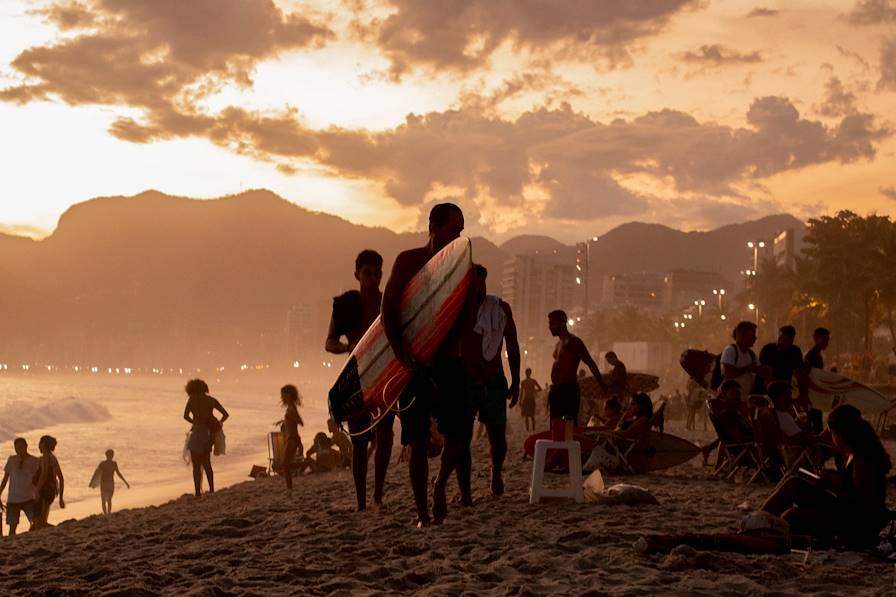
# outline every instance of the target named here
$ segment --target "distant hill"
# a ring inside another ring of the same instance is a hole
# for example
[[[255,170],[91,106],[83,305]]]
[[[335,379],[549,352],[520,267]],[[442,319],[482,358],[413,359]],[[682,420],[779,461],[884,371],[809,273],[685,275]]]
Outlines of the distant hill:
[[[61,217],[55,233],[39,242],[0,233],[0,356],[69,362],[94,360],[98,363],[129,361],[174,366],[192,362],[231,363],[256,358],[277,358],[284,353],[287,314],[293,305],[301,306],[306,318],[304,342],[310,355],[320,356],[333,296],[356,285],[352,274],[355,254],[367,247],[383,253],[387,272],[398,252],[424,243],[424,234],[398,234],[387,229],[359,226],[332,215],[309,211],[262,189],[214,200],[194,200],[148,191],[132,197],[102,197],[73,206]],[[607,272],[662,271],[678,267],[709,269],[732,275],[747,264],[746,240],[770,237],[783,228],[802,226],[791,216],[776,216],[707,232],[685,233],[656,225],[629,223],[607,233],[592,247],[594,269]],[[490,290],[500,292],[501,270],[508,255],[535,254],[569,263],[575,253],[574,247],[544,236],[520,236],[497,246],[485,239],[474,238],[474,259],[490,269]]]

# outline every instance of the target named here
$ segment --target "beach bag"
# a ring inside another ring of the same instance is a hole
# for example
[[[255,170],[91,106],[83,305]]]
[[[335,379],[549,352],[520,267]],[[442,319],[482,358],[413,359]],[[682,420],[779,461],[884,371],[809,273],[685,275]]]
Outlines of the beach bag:
[[[603,495],[604,491],[604,481],[600,471],[595,469],[586,479],[583,484],[584,495],[586,502],[598,502]]]
[[[625,484],[617,484],[607,489],[602,497],[599,501],[606,504],[641,505],[658,505],[659,503],[650,491],[640,486]]]
[[[583,472],[591,474],[596,471],[612,472],[618,469],[620,462],[618,457],[609,453],[601,445],[595,445],[588,459],[583,467]]]
[[[226,440],[225,435],[222,428],[213,434],[213,452],[215,456],[225,455],[226,449]]]

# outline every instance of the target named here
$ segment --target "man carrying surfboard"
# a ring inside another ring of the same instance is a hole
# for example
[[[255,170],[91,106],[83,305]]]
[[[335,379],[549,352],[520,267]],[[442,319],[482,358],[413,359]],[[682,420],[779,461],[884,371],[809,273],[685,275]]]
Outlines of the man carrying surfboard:
[[[367,330],[380,314],[382,297],[381,286],[383,257],[375,251],[367,249],[359,253],[355,261],[355,278],[359,283],[359,290],[352,290],[334,298],[332,314],[325,346],[326,351],[335,354],[350,353]],[[353,446],[352,455],[352,469],[357,501],[357,511],[366,510],[366,496],[369,441],[374,440],[374,503],[376,507],[382,506],[383,490],[394,439],[393,430],[395,414],[390,409],[375,425],[371,416],[355,418],[349,421],[349,430]]]
[[[457,325],[443,343],[424,374],[406,349],[402,337],[402,327],[400,318],[402,293],[410,281],[440,250],[459,237],[464,227],[463,211],[452,202],[434,205],[429,216],[429,240],[425,246],[402,252],[397,256],[383,294],[382,321],[384,332],[397,360],[405,367],[416,372],[400,404],[401,434],[401,445],[410,446],[409,475],[418,516],[418,526],[428,526],[431,522],[427,501],[428,465],[428,447],[430,432],[430,417],[435,416],[444,441],[439,479],[446,479],[455,470],[469,444],[472,435],[473,419],[466,393],[464,367],[460,354],[460,346]],[[433,512],[436,522],[441,522],[447,511],[444,482],[437,482],[433,494]],[[469,486],[469,481],[460,480],[460,486]],[[458,473],[461,477],[464,472],[461,468]],[[413,401],[407,400],[413,394]]]
[[[486,280],[488,273],[484,266],[475,264],[474,271],[471,306],[464,320],[464,330],[462,338],[462,354],[466,369],[468,391],[478,413],[479,421],[485,425],[490,443],[492,464],[491,490],[493,495],[500,496],[504,491],[502,469],[507,451],[506,431],[507,417],[507,400],[511,409],[517,403],[520,392],[520,352],[515,324],[510,306],[497,296],[487,294]],[[503,369],[501,348],[505,342],[511,378],[509,387]],[[468,497],[471,492],[470,487],[462,487],[461,494]],[[465,460],[462,466],[471,466],[470,461]],[[470,476],[463,475],[466,481]]]
[[[548,397],[549,410],[552,427],[557,419],[571,418],[576,426],[578,417],[580,401],[580,389],[577,376],[577,370],[580,363],[584,363],[589,369],[600,387],[602,393],[607,394],[607,387],[596,364],[582,340],[569,332],[567,326],[568,318],[565,312],[560,309],[548,313],[548,323],[551,334],[559,339],[553,353],[554,360],[551,372],[551,385]]]

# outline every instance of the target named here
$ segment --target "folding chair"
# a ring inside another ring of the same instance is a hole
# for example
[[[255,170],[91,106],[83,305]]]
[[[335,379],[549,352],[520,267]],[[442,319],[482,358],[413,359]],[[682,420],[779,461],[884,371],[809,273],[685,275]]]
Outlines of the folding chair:
[[[608,432],[598,432],[595,437],[596,443],[605,449],[611,456],[615,456],[619,461],[622,469],[630,474],[637,474],[637,471],[629,461],[636,446],[642,443],[642,438],[624,438],[614,433]],[[659,404],[650,420],[648,430],[657,427],[663,428],[664,420],[664,413],[667,403],[664,401]],[[647,446],[644,450],[651,449]]]
[[[760,465],[757,460],[755,442],[737,442],[733,441],[727,431],[712,411],[710,403],[706,400],[707,415],[711,424],[715,430],[720,443],[720,456],[712,475],[715,479],[722,475],[725,480],[732,478],[743,467],[756,468]]]
[[[287,436],[285,432],[270,432],[268,445],[269,463],[269,472],[276,472],[282,475],[282,461],[286,446]]]

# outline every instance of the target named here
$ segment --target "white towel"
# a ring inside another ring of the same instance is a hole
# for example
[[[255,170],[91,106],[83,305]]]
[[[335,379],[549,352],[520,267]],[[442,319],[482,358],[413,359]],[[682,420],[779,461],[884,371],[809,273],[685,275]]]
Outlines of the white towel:
[[[484,358],[489,362],[499,354],[503,338],[506,321],[506,315],[500,304],[500,298],[493,295],[486,295],[485,299],[478,311],[477,322],[474,331],[483,336],[482,350]]]

